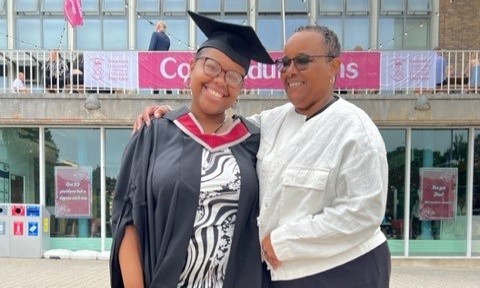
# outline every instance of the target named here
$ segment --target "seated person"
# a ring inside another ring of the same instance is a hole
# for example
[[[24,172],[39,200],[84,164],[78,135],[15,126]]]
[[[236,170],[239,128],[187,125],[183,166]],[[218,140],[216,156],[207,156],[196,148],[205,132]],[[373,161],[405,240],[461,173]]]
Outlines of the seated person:
[[[77,85],[83,85],[84,83],[84,79],[83,75],[84,65],[83,55],[81,52],[77,57],[72,63],[72,73],[71,71],[72,77],[72,84]]]
[[[12,83],[12,87],[11,85],[12,91],[14,93],[25,93],[29,92],[29,89],[26,88],[24,83],[25,79],[25,76],[23,72],[18,72],[17,77]]]

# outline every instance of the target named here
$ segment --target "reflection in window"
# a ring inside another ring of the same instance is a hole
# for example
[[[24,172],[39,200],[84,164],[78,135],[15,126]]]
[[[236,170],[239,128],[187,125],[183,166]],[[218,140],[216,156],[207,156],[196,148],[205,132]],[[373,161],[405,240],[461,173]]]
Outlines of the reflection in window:
[[[105,147],[108,147],[105,151],[105,166],[106,188],[106,217],[107,229],[106,233],[107,237],[112,237],[109,223],[112,215],[112,211],[111,210],[112,206],[113,194],[117,180],[118,174],[120,169],[123,152],[128,142],[131,137],[131,133],[130,129],[105,129]],[[113,149],[108,149],[111,148],[116,147]]]
[[[219,13],[221,9],[221,5],[220,0],[197,0],[197,6],[198,12],[215,12]]]
[[[120,12],[124,13],[126,8],[125,5],[125,1],[121,0],[103,0],[103,12]]]
[[[380,131],[385,143],[387,154],[388,165],[389,167],[388,192],[385,216],[381,226],[382,230],[388,239],[395,240],[403,239],[403,230],[396,226],[395,223],[403,223],[404,216],[405,178],[406,144],[406,131],[403,129],[381,129]],[[403,255],[404,253],[403,246],[394,246],[390,248],[393,255]]]
[[[403,0],[381,0],[381,5],[380,3],[381,9],[381,13],[385,15],[398,14],[400,14],[404,13],[405,9],[405,1]]]
[[[347,0],[346,5],[346,13],[349,15],[367,15],[370,9],[370,1],[368,0]],[[372,0],[375,1],[377,0]]]
[[[45,156],[46,166],[45,170],[46,178],[46,203],[52,213],[55,211],[55,167],[63,166],[68,167],[74,167],[83,166],[92,168],[92,177],[91,181],[92,189],[92,204],[91,208],[92,214],[92,218],[57,218],[55,214],[51,214],[51,233],[52,237],[99,237],[98,226],[100,216],[100,136],[99,129],[79,129],[57,128],[47,128],[45,131]],[[100,246],[95,248],[100,250]]]
[[[428,14],[431,10],[431,5],[430,0],[408,0],[408,10],[410,14]]]
[[[405,23],[406,27],[406,31],[407,35],[406,36],[404,32],[404,39],[405,43],[403,49],[410,49],[415,50],[426,49],[429,45],[430,42],[429,37],[429,24],[430,22],[426,19],[406,19]]]
[[[419,204],[422,196],[422,192],[420,174],[420,169],[432,167],[437,168],[454,168],[458,169],[458,194],[464,194],[466,185],[467,150],[468,130],[464,129],[439,129],[437,130],[412,130],[411,182],[410,209],[412,217],[411,232],[411,238],[419,241],[432,240],[465,240],[466,222],[464,218],[457,216],[456,220],[452,219],[432,220],[425,220],[419,215],[424,215],[425,212]],[[422,255],[426,256],[439,255],[465,255],[466,247],[466,241],[459,242],[459,246],[445,245],[436,245],[432,243],[435,247],[431,249],[420,249],[416,241],[411,241],[410,250],[410,255]]]
[[[369,19],[367,18],[346,18],[345,21],[345,34],[342,41],[342,39],[339,40],[342,42],[342,48],[346,50],[352,50],[355,46],[359,45],[363,47],[369,47],[370,32]]]
[[[82,10],[84,13],[97,14],[100,12],[99,0],[82,0]]]
[[[39,152],[38,146],[39,138],[39,130],[36,128],[0,128],[0,157],[0,203],[40,203],[39,194],[39,168],[38,164]],[[22,153],[17,152],[22,150]]]
[[[307,12],[309,8],[308,6],[308,2],[304,1],[292,0],[286,0],[285,3],[285,9],[286,13],[291,12]]]
[[[4,14],[6,12],[5,3],[7,1],[3,0],[0,0],[0,14]]]
[[[246,13],[248,8],[247,5],[248,5],[248,1],[229,0],[224,0],[225,2],[225,12],[244,12]]]
[[[330,15],[334,14],[336,15],[340,15],[342,14],[344,10],[343,5],[343,1],[341,0],[319,0],[319,8],[320,14],[326,14]]]
[[[259,0],[258,3],[258,11],[259,13],[278,12],[278,13],[281,12],[281,1],[261,0]]]

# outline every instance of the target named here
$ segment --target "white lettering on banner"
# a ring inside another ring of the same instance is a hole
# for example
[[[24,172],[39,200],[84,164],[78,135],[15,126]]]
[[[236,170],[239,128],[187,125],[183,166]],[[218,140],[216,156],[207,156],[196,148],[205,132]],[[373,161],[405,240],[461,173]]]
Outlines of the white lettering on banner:
[[[350,63],[349,62],[346,66],[344,63],[341,63],[340,70],[340,78],[345,78],[354,79],[358,78],[359,74],[358,69],[358,64],[354,62]]]
[[[160,66],[160,75],[165,78],[168,79],[173,79],[177,77],[177,73],[180,78],[184,80],[188,78],[190,71],[189,64],[184,62],[179,64],[176,69],[176,73],[172,74],[168,74],[166,67],[169,62],[173,62],[175,64],[177,63],[175,58],[171,57],[168,57],[161,61]]]
[[[248,78],[257,80],[264,79],[278,79],[280,78],[279,73],[276,68],[275,65],[268,65],[256,62],[255,65],[251,65],[248,72]]]

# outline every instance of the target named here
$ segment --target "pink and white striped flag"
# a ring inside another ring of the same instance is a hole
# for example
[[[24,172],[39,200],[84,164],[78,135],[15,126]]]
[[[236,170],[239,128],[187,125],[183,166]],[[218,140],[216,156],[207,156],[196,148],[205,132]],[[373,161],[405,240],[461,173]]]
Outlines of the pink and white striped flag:
[[[72,27],[77,27],[75,26],[83,25],[83,14],[82,9],[81,0],[65,0],[64,5],[64,12],[66,20],[69,22]]]

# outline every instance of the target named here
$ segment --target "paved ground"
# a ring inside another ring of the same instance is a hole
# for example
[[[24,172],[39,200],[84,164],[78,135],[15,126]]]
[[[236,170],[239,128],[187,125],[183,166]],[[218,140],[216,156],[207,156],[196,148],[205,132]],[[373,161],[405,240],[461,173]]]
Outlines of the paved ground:
[[[0,258],[0,287],[109,287],[108,276],[108,261],[104,260],[83,260],[61,259],[34,259]],[[428,287],[443,288],[471,288],[480,286],[480,266],[475,263],[472,265],[461,265],[455,264],[450,267],[441,267],[445,265],[425,265],[425,263],[418,265],[412,265],[419,262],[404,262],[394,261],[392,270],[391,284],[390,288],[424,288]]]

